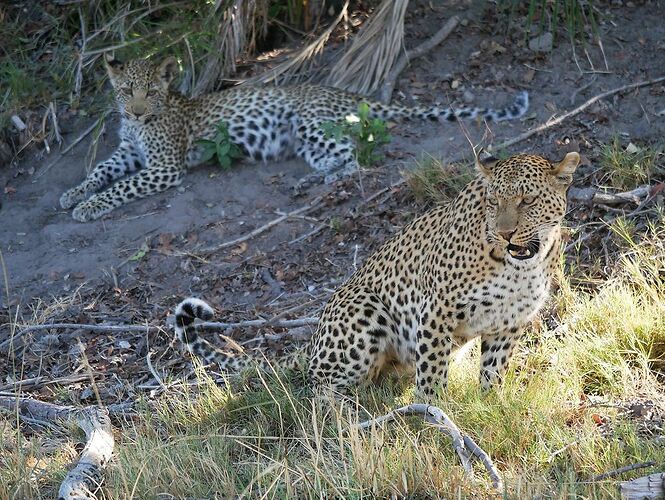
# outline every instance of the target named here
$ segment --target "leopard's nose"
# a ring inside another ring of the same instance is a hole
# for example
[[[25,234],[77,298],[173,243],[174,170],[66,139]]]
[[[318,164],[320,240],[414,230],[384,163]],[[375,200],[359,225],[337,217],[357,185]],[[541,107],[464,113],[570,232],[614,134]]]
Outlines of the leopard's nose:
[[[509,242],[514,234],[515,234],[515,230],[505,230],[501,231],[502,230],[498,231],[499,235],[504,239]]]
[[[145,114],[146,113],[146,109],[145,105],[141,104],[136,104],[132,105],[131,110],[132,114],[138,118]]]

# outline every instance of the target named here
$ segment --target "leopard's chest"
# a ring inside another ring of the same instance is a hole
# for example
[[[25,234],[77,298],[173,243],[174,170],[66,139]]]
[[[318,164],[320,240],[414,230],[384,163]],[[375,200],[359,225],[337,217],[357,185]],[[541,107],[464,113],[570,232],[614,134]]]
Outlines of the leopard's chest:
[[[460,323],[455,335],[471,338],[481,334],[491,335],[520,328],[530,321],[544,303],[548,295],[550,278],[545,269],[538,267],[528,270],[518,270],[507,268],[479,284],[472,286],[461,304],[461,309],[459,315]]]

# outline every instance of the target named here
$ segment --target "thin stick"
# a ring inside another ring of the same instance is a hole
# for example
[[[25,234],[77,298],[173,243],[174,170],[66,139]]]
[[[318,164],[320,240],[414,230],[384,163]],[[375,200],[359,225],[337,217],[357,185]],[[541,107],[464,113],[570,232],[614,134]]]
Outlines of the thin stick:
[[[68,146],[64,150],[59,153],[57,158],[52,161],[39,172],[34,175],[34,179],[38,179],[42,176],[52,167],[67,153],[71,150],[96,128],[100,122],[104,118],[102,117],[97,120],[88,128],[76,139]]]
[[[398,415],[404,416],[423,415],[427,421],[435,425],[442,431],[451,436],[453,446],[458,455],[467,475],[471,476],[474,471],[469,459],[469,452],[481,460],[488,472],[495,488],[499,490],[503,490],[503,482],[500,474],[487,453],[479,447],[471,437],[464,435],[453,421],[440,408],[424,404],[412,404],[394,410],[387,414],[358,424],[358,428],[363,429],[375,424],[395,420]]]
[[[307,212],[317,207],[322,198],[320,195],[306,205],[283,215],[244,235],[233,240],[225,242],[221,244],[199,250],[200,253],[213,253],[222,249],[234,246],[250,239],[264,232],[286,220],[297,215]]]
[[[613,95],[633,89],[656,84],[665,81],[665,75],[654,79],[626,85],[598,94],[576,108],[556,118],[551,119],[509,140],[503,142],[491,148],[493,150],[499,150],[511,146],[545,130],[560,124],[567,119],[578,114],[600,100]]]
[[[39,376],[27,379],[20,380],[0,386],[0,391],[5,391],[11,389],[13,389],[21,391],[27,389],[35,389],[40,388],[45,385],[58,384],[62,385],[74,383],[82,381],[89,380],[89,376],[86,372],[85,374],[75,374],[67,376],[48,380],[46,376]]]
[[[445,40],[459,24],[459,17],[453,16],[433,36],[412,50],[405,52],[402,56],[395,64],[388,75],[380,91],[380,100],[385,103],[389,103],[398,77],[401,73],[412,60],[420,57],[434,48]]]
[[[0,352],[5,350],[9,345],[27,333],[34,331],[40,331],[50,329],[79,329],[97,332],[126,332],[130,331],[141,332],[150,332],[163,330],[163,328],[158,326],[144,325],[117,325],[62,323],[49,323],[51,324],[34,325],[26,327],[11,338],[0,344]],[[269,326],[279,328],[290,328],[318,324],[318,317],[305,317],[291,320],[277,320],[267,319],[249,320],[237,322],[202,322],[197,324],[197,328],[210,329],[220,329]]]
[[[151,351],[147,353],[146,358],[146,362],[150,372],[158,383],[161,388],[165,391],[169,388],[165,385],[162,379],[156,371],[151,361],[151,359],[152,351]]]
[[[0,396],[0,406],[18,414],[21,419],[31,419],[35,417],[50,422],[63,421],[76,424],[85,432],[87,440],[76,467],[68,472],[59,489],[58,498],[77,499],[96,499],[95,493],[99,488],[103,480],[103,471],[109,462],[114,448],[114,441],[108,409],[91,406],[80,408],[69,406],[61,406],[32,399],[9,396]]]
[[[588,481],[594,482],[599,481],[620,475],[624,473],[639,469],[651,467],[655,466],[657,462],[651,461],[648,462],[636,463],[603,473],[593,476]]]

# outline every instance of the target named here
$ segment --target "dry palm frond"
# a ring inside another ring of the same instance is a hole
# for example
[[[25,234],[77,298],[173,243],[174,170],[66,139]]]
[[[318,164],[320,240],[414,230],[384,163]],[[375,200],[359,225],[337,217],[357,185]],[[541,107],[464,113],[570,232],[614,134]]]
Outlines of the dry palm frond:
[[[332,69],[326,83],[335,87],[367,95],[373,93],[385,79],[403,48],[404,21],[408,0],[384,0],[368,23],[355,38],[351,47],[338,61]]]
[[[242,83],[247,84],[266,83],[273,82],[279,84],[294,83],[314,79],[313,63],[316,56],[320,54],[332,33],[342,19],[346,16],[349,0],[347,0],[337,17],[325,31],[313,42],[302,49],[282,63],[271,69],[249,79]]]
[[[236,69],[235,63],[239,55],[253,45],[254,35],[253,31],[255,14],[257,9],[257,0],[233,0],[230,6],[227,2],[217,0],[214,11],[218,11],[221,7],[225,7],[214,46],[208,56],[199,78],[191,93],[195,96],[213,90],[221,78],[234,73]]]

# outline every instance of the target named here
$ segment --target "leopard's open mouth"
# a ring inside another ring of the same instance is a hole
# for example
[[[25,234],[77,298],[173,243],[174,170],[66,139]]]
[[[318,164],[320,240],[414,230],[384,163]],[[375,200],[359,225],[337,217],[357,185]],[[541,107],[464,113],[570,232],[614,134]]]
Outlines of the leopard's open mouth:
[[[537,238],[529,242],[528,242],[526,246],[520,246],[510,243],[507,248],[508,253],[514,258],[518,260],[527,260],[533,258],[538,252],[540,248],[540,242]]]

